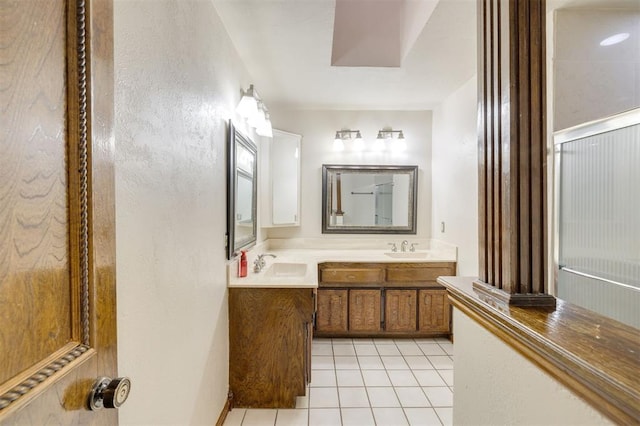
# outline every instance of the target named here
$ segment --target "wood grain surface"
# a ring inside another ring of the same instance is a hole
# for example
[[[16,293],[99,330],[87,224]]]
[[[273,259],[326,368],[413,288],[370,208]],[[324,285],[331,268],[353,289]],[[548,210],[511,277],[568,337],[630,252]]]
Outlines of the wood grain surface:
[[[640,424],[640,332],[634,328],[558,299],[556,309],[506,306],[492,306],[484,300],[482,294],[474,291],[472,278],[458,277],[442,277],[438,281],[447,288],[451,303],[559,381],[570,390],[616,423],[628,425]]]
[[[233,288],[229,290],[230,340],[230,390],[234,393],[234,406],[252,408],[295,408],[296,397],[304,395],[306,386],[308,352],[307,337],[307,324],[311,323],[313,315],[313,289],[249,289]]]
[[[381,290],[377,289],[351,289],[349,292],[349,330],[355,332],[377,332],[381,331]]]

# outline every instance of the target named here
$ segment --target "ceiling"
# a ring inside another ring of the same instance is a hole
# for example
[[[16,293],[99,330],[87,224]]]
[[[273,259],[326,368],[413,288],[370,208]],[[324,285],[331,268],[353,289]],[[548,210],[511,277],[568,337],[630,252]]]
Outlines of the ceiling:
[[[418,110],[434,108],[476,73],[476,0],[212,0],[233,43],[245,65],[259,94],[270,108],[277,107],[301,109],[357,109]],[[547,0],[547,8],[639,8],[640,0]]]
[[[476,0],[212,0],[238,53],[245,64],[258,92],[268,106],[304,109],[369,109],[412,110],[431,109],[476,73]],[[395,56],[385,41],[401,36]],[[375,6],[384,5],[404,9],[395,14],[388,11],[375,11]],[[354,28],[364,31],[370,27],[367,37],[354,37]],[[358,45],[348,46],[349,40],[365,40]],[[361,66],[372,64],[384,66]]]

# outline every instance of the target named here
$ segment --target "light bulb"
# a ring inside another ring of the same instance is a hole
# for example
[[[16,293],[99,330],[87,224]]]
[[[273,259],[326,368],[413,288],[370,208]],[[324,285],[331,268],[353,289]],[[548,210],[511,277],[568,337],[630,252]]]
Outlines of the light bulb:
[[[256,99],[254,93],[253,85],[250,85],[249,89],[244,93],[235,111],[244,118],[247,119],[254,116],[257,112],[258,108],[258,104]]]
[[[358,131],[355,138],[353,147],[355,151],[360,151],[364,150],[365,144],[364,146],[364,142],[359,131]]]

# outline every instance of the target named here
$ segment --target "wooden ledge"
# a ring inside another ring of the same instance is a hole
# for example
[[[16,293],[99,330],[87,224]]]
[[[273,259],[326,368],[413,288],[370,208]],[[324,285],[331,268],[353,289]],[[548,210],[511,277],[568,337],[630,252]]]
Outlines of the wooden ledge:
[[[438,282],[446,287],[452,304],[555,378],[577,395],[613,421],[620,424],[640,424],[640,331],[634,328],[558,299],[556,309],[533,307],[518,307],[490,304],[483,300],[480,294],[473,289],[474,278],[464,277],[439,277]]]

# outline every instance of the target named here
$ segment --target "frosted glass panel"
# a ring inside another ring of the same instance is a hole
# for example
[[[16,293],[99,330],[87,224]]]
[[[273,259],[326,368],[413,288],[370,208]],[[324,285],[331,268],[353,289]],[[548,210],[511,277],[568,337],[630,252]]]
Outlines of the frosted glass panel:
[[[578,273],[595,277],[591,278],[564,271],[558,275],[558,296],[573,303],[580,304],[608,316],[627,322],[635,318],[634,326],[640,327],[638,315],[624,314],[631,300],[636,300],[635,311],[640,310],[640,241],[640,124],[633,125],[581,138],[559,145],[560,164],[558,208],[559,266]],[[594,285],[594,279],[602,282]]]

